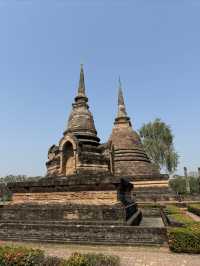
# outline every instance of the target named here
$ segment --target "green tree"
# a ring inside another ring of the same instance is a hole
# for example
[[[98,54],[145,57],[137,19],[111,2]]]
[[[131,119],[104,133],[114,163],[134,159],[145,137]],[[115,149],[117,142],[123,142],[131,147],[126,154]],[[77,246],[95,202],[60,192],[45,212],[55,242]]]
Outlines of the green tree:
[[[176,176],[174,177],[169,179],[169,184],[173,191],[180,194],[186,194],[186,184],[185,177],[181,176]]]
[[[171,128],[159,119],[155,119],[154,121],[143,125],[139,131],[145,150],[150,159],[155,165],[161,169],[163,169],[164,168],[167,172],[172,173],[177,169],[179,156],[178,155],[174,148],[173,141],[173,135],[171,131]]]

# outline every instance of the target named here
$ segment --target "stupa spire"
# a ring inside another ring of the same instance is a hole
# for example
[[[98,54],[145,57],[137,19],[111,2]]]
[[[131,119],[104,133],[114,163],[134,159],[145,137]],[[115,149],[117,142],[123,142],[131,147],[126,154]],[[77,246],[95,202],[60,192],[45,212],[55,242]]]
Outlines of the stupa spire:
[[[88,100],[88,99],[85,93],[85,87],[84,76],[83,65],[81,65],[80,72],[80,76],[78,89],[78,93],[73,104],[72,105],[72,110],[69,117],[68,122],[67,129],[64,133],[65,135],[68,131],[73,132],[75,132],[80,135],[84,132],[85,136],[90,135],[91,135],[98,139],[93,118],[93,116],[89,109],[89,105],[87,104]]]
[[[85,92],[85,86],[84,75],[83,64],[81,64],[80,73],[79,85],[78,90],[78,94],[79,98],[80,96],[82,97],[86,97]]]
[[[120,77],[119,78],[118,97],[118,112],[117,117],[119,118],[123,117],[127,117],[126,107],[125,106],[123,94],[121,82]]]

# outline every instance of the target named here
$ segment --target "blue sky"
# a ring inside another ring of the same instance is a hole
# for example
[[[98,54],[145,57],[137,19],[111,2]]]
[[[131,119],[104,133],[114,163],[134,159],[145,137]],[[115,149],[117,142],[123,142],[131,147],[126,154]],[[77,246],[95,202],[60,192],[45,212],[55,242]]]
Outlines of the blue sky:
[[[183,166],[187,166],[189,170],[195,170],[200,164],[200,120],[200,15],[200,1],[189,0],[185,1],[174,0],[108,1],[92,1],[60,0],[54,1],[0,0],[0,148],[0,175],[15,174],[40,175],[46,174],[45,163],[49,146],[57,142],[62,136],[76,91],[78,83],[80,63],[84,64],[87,94],[89,98],[90,109],[93,113],[98,134],[104,143],[110,135],[117,108],[117,91],[118,75],[121,77],[128,113],[136,130],[140,128],[142,124],[150,121],[158,117],[171,126],[175,139],[175,146],[181,157],[178,172],[182,173]]]

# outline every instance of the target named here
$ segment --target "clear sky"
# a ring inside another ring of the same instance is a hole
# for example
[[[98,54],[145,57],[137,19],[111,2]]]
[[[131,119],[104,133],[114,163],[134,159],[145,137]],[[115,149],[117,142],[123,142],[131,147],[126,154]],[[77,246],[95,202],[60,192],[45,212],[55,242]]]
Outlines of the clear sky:
[[[117,108],[117,94],[118,76],[120,75],[124,89],[124,94],[128,113],[136,130],[140,128],[142,124],[150,121],[158,117],[171,126],[175,139],[175,146],[180,156],[180,163],[178,172],[182,173],[183,166],[187,166],[189,170],[195,170],[200,164],[200,15],[200,0],[195,0],[137,0],[98,0],[59,0],[55,1],[35,0],[0,0],[0,175],[15,174],[40,175],[46,174],[45,163],[49,146],[59,141],[65,128],[73,99],[76,93],[79,75],[80,63],[84,64],[86,87],[90,108],[93,113],[98,134],[104,143],[110,135]]]

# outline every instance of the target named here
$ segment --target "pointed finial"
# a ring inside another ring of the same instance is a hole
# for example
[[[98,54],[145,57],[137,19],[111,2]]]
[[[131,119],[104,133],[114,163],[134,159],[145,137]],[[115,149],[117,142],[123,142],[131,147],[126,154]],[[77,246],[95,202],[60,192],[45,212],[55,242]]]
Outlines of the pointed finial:
[[[85,88],[84,75],[83,64],[81,64],[80,73],[79,85],[78,90],[78,96],[85,96]]]
[[[126,109],[124,101],[124,99],[122,90],[122,86],[120,77],[119,76],[119,80],[118,83],[119,81],[118,94],[118,115],[116,116],[121,117],[127,117]]]
[[[118,81],[119,83],[119,88],[123,88],[122,87],[120,76],[119,77]]]
[[[125,105],[124,100],[122,89],[122,86],[120,76],[118,82],[119,82],[118,93],[118,106],[123,105]]]

